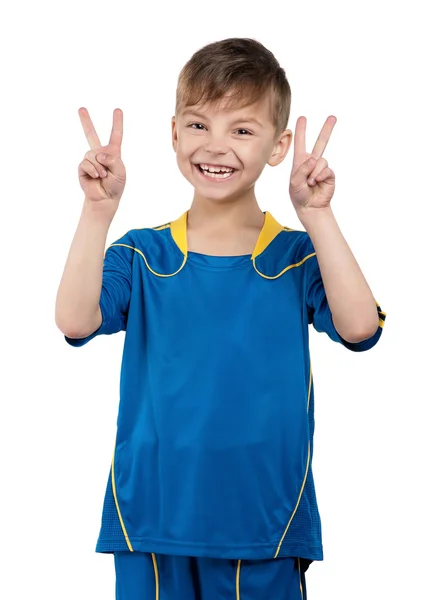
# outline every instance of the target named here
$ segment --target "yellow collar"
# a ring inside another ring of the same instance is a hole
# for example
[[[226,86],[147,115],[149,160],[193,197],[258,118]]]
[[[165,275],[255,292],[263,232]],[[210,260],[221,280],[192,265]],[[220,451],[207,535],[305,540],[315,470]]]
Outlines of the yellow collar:
[[[255,247],[251,257],[251,261],[264,251],[280,232],[284,230],[284,227],[278,223],[270,213],[266,210],[264,223]],[[185,257],[187,257],[188,252],[187,239],[187,225],[188,211],[187,211],[176,220],[170,223],[171,234],[175,242]]]

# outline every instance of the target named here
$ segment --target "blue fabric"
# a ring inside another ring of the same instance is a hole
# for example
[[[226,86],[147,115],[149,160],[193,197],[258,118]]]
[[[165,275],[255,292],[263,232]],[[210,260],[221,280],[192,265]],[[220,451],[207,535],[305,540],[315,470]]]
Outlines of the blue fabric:
[[[364,351],[376,344],[382,332],[381,326],[371,338],[355,345],[342,339],[334,327],[312,243],[305,231],[282,231],[253,262],[249,257],[213,257],[189,252],[187,262],[167,227],[161,230],[131,230],[107,250],[104,262],[103,283],[100,305],[104,321],[97,331],[82,340],[65,339],[72,345],[80,347],[98,335],[126,331],[121,373],[120,399],[114,468],[115,490],[112,486],[110,474],[104,502],[102,525],[97,545],[98,552],[121,551],[123,546],[133,551],[185,556],[251,560],[302,556],[306,564],[323,558],[320,520],[313,480],[314,386],[310,385],[309,324],[352,351]],[[289,265],[296,266],[277,276]]]
[[[127,551],[114,553],[116,581],[116,600],[142,600],[158,598],[165,600],[307,600],[305,574],[298,558],[282,558],[273,560],[251,561],[223,560],[216,559],[161,555]]]

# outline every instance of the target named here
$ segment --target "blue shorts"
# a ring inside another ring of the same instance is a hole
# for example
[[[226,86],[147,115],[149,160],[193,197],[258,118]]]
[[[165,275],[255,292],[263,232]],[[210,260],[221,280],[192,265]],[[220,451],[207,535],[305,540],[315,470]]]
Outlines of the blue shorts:
[[[299,558],[280,558],[268,560],[234,560],[175,556],[130,551],[125,552],[114,552],[116,579],[116,600],[307,600],[305,575]]]

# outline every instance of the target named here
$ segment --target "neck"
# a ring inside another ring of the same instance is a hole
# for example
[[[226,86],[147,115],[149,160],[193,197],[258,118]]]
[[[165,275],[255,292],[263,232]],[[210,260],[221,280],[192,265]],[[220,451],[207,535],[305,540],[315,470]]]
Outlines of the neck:
[[[242,227],[256,227],[261,228],[264,221],[264,215],[258,204],[254,194],[254,187],[250,189],[248,194],[240,199],[217,201],[203,198],[195,193],[192,204],[188,213],[188,226],[196,230],[199,226],[210,227],[212,224],[215,229],[222,229],[226,228],[230,231]]]

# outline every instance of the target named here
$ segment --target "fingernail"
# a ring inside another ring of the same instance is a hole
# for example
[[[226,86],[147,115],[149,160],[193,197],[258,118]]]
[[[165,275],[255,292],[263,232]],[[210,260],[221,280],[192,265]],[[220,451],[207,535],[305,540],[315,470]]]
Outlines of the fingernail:
[[[106,177],[107,176],[107,172],[104,170],[102,171],[100,172],[102,173],[100,173],[102,177]]]
[[[315,179],[314,178],[310,178],[312,179],[309,179],[309,183],[312,185],[316,184],[315,183]]]

